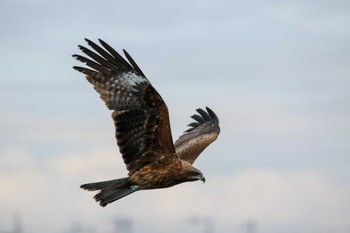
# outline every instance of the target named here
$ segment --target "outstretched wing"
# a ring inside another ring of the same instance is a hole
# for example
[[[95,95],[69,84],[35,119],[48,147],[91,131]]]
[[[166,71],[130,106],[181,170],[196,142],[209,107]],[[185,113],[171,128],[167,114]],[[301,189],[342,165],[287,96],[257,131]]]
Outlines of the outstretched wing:
[[[181,159],[193,164],[202,151],[216,139],[220,133],[219,120],[216,115],[210,108],[206,107],[206,111],[200,108],[196,110],[199,114],[196,114],[191,116],[196,122],[189,124],[190,128],[184,132],[175,143],[175,149],[177,154]]]
[[[85,74],[87,79],[94,87],[108,108],[113,111],[112,116],[115,125],[117,142],[124,161],[130,173],[134,172],[147,164],[161,161],[165,162],[175,155],[175,151],[170,128],[168,110],[166,105],[160,96],[128,53],[123,50],[128,62],[111,47],[105,42],[99,39],[99,41],[102,47],[87,39],[85,39],[94,51],[79,45],[80,50],[88,56],[72,55],[79,61],[86,64],[89,68],[74,66],[74,69]]]

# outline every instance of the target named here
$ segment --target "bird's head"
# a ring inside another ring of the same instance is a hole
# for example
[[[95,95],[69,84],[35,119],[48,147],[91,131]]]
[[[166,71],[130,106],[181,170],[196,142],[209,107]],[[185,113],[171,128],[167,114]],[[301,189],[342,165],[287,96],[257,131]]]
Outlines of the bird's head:
[[[205,178],[201,171],[192,166],[190,167],[188,167],[190,168],[186,170],[185,174],[185,178],[188,182],[193,181],[201,180],[204,184],[205,182]]]

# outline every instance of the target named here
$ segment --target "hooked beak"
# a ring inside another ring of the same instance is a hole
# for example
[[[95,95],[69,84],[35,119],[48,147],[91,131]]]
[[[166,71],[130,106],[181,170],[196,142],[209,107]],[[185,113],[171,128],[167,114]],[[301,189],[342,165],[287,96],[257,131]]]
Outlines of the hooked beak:
[[[200,179],[204,184],[206,180],[204,176],[201,176]]]

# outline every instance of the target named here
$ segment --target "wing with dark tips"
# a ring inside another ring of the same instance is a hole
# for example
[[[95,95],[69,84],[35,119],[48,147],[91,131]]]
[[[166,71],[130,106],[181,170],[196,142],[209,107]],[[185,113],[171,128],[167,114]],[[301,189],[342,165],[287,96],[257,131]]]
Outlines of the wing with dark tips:
[[[189,124],[190,128],[184,132],[175,143],[175,149],[177,154],[181,159],[186,161],[192,164],[195,161],[202,151],[214,141],[215,141],[219,134],[220,133],[219,120],[217,116],[210,108],[206,107],[206,111],[200,108],[196,110],[198,114],[190,116],[196,121]]]
[[[87,56],[73,55],[77,60],[85,64],[88,68],[77,66],[72,67],[76,70],[86,75],[86,79],[91,83],[109,109],[113,111],[112,117],[115,125],[117,142],[127,168],[131,173],[147,164],[155,162],[164,161],[175,154],[171,133],[167,106],[129,54],[125,50],[124,52],[128,62],[123,57],[104,41],[99,40],[101,46],[87,39],[85,39],[92,49],[89,49],[83,46],[79,46],[80,50]]]

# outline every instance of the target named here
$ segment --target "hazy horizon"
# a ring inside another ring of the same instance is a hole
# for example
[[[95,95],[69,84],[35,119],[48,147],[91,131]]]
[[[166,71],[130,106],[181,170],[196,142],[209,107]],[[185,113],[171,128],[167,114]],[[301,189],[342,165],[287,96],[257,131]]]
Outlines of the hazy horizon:
[[[346,1],[192,1],[132,1],[128,2],[114,1],[95,2],[20,0],[0,2],[1,53],[0,106],[0,181],[2,188],[0,195],[0,232],[13,231],[13,213],[20,213],[24,233],[92,232],[113,233],[116,218],[133,221],[133,232],[203,232],[203,223],[193,224],[189,221],[195,217],[211,223],[215,232],[247,232],[247,222],[256,227],[252,232],[273,233],[347,232],[350,228],[350,161],[349,157],[350,119],[350,2]],[[100,37],[118,51],[127,50],[166,102],[169,109],[174,141],[186,130],[196,109],[208,106],[216,112],[220,119],[221,133],[217,141],[206,150],[195,164],[206,176],[206,183],[196,182],[179,185],[169,189],[139,192],[103,208],[93,201],[93,194],[78,188],[83,183],[125,177],[127,173],[115,142],[113,124],[108,110],[83,75],[73,70],[72,66],[79,64],[70,55],[80,53],[77,44],[86,45],[84,37],[96,41]]]

